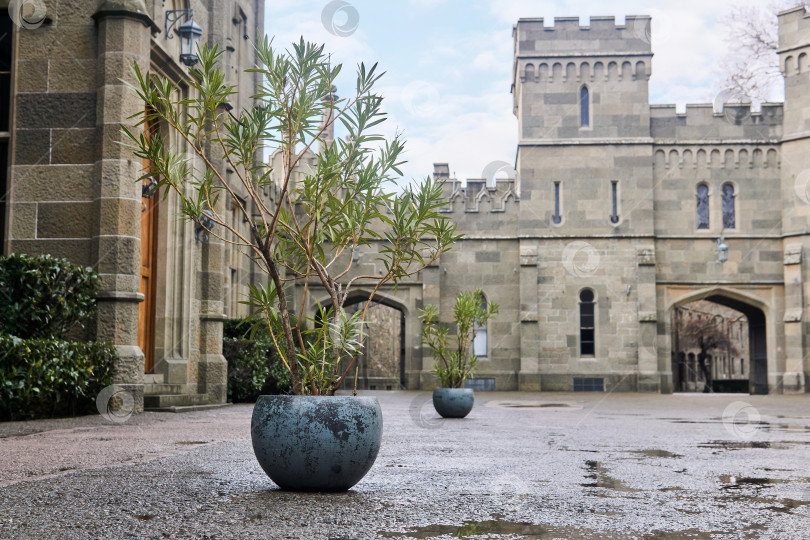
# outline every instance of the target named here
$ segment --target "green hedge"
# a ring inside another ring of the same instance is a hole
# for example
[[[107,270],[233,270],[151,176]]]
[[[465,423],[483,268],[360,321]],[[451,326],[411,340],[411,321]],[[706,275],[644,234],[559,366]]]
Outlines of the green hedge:
[[[257,330],[251,338],[247,334],[250,322],[243,323],[242,319],[225,321],[223,332],[223,353],[228,363],[228,399],[233,402],[254,402],[259,395],[278,394],[288,394],[292,390],[289,373],[277,354],[272,341],[267,331]]]
[[[111,383],[112,372],[118,357],[113,345],[102,342],[71,342],[49,338],[25,340],[12,336],[0,336],[0,420],[19,420],[85,414],[95,412],[95,398],[100,390]]]
[[[57,259],[49,255],[31,256],[19,254],[0,257],[0,327],[3,333],[25,339],[40,338],[64,338],[74,328],[83,326],[96,311],[95,299],[100,287],[100,279],[98,273],[91,269],[74,265],[64,259]]]

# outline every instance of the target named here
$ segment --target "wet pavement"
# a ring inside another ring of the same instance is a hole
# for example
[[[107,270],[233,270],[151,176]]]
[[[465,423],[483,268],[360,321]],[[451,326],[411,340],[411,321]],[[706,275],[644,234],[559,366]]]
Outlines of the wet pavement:
[[[365,392],[379,397],[384,417],[383,447],[371,472],[347,494],[283,493],[266,477],[254,458],[249,436],[251,405],[239,405],[217,410],[185,414],[147,413],[117,425],[98,417],[0,424],[0,538],[295,538],[316,539],[431,538],[810,538],[810,396],[687,395],[506,393],[477,392],[475,408],[465,420],[441,420],[433,410],[428,392]]]

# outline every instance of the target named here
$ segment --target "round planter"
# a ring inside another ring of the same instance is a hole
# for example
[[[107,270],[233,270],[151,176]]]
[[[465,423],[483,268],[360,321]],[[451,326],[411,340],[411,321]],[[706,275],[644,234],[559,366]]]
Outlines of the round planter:
[[[362,479],[374,463],[381,444],[383,419],[378,401],[376,397],[273,396],[259,396],[254,408],[251,427],[252,443],[257,460],[270,479],[283,489],[297,491],[346,491]]]
[[[474,390],[465,388],[436,388],[433,393],[433,403],[436,410],[443,418],[465,418],[473,408],[474,400]]]

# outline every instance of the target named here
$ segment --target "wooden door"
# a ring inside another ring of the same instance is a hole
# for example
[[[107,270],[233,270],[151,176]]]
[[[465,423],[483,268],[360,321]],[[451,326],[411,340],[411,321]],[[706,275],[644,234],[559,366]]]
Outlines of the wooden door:
[[[148,199],[142,198],[141,227],[140,284],[140,293],[144,295],[144,301],[139,304],[138,339],[138,344],[145,356],[145,373],[151,373],[154,367],[155,329],[155,296],[158,213],[159,196],[155,194]],[[147,136],[156,134],[153,124],[146,124]],[[146,171],[153,170],[152,163],[145,159],[143,166]]]

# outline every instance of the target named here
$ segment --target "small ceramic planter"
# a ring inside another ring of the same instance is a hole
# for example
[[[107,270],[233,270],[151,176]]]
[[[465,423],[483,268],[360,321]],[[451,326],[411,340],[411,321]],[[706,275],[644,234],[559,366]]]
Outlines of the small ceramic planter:
[[[252,443],[258,462],[269,477],[282,489],[296,491],[346,491],[361,480],[372,466],[378,454],[382,437],[382,413],[376,397],[273,396],[260,396],[254,408],[251,427]]]
[[[433,393],[433,403],[436,410],[443,418],[465,418],[473,408],[474,400],[474,390],[465,388],[436,388]]]

